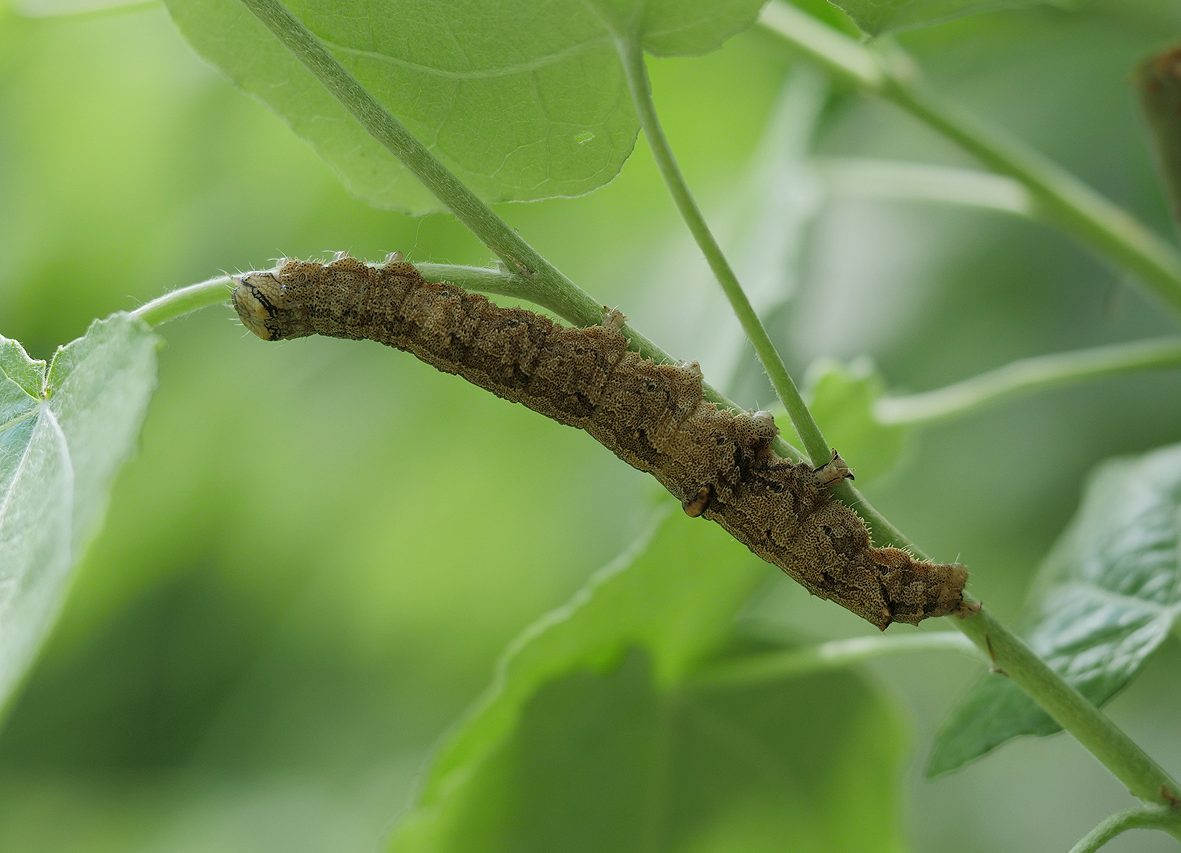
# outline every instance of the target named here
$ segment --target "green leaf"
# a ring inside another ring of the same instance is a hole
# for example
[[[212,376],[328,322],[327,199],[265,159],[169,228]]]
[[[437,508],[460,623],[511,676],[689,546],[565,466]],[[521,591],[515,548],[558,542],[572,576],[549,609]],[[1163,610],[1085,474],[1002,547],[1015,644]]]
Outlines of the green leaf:
[[[1069,6],[1078,0],[830,0],[843,10],[868,34],[877,35],[886,32],[932,25],[972,14],[1045,5]]]
[[[631,645],[646,649],[658,680],[671,683],[679,679],[694,661],[716,647],[726,637],[732,616],[757,581],[773,570],[716,526],[675,512],[662,517],[645,540],[600,572],[566,606],[548,615],[526,631],[509,650],[493,687],[476,712],[442,749],[423,789],[422,805],[427,808],[448,786],[448,778],[473,765],[512,729],[522,704],[544,682],[576,667],[601,667],[613,663]]]
[[[101,520],[115,474],[132,451],[155,380],[156,338],[142,322],[122,314],[94,323],[85,336],[60,348],[49,366],[28,356],[17,342],[0,337],[0,707],[4,706],[30,665],[53,624],[67,591],[70,572]]]
[[[292,0],[286,5],[356,79],[469,187],[487,201],[524,200],[584,194],[612,180],[632,151],[638,127],[616,51],[617,33],[633,27],[647,50],[663,54],[691,54],[709,51],[751,23],[763,0],[650,0],[600,0],[596,4],[575,0],[523,3],[516,0],[458,0],[444,4],[415,0],[387,0],[357,5]],[[418,212],[440,209],[440,204],[381,147],[238,0],[166,0],[174,20],[199,53],[284,118],[338,173],[351,191],[372,204]]]
[[[469,851],[581,851],[848,850],[901,850],[897,778],[905,740],[892,709],[852,674],[832,674],[714,694],[659,689],[646,654],[633,649],[613,669],[574,671],[541,687],[522,707],[519,726],[479,767],[460,781],[427,820],[416,814],[394,840],[394,850]]]
[[[805,397],[814,416],[828,439],[854,471],[858,481],[864,483],[884,475],[898,462],[903,453],[907,431],[901,426],[884,424],[875,416],[875,405],[885,392],[885,382],[869,359],[858,359],[847,365],[823,358],[810,366],[806,378]],[[787,440],[799,446],[800,440],[791,429],[790,420],[776,411],[776,420],[785,430]]]
[[[15,389],[8,389],[6,394],[12,394],[8,404],[23,408],[29,402],[24,398],[40,399],[43,393],[46,365],[44,360],[32,359],[25,351],[19,342],[0,335],[0,373],[15,384],[17,388],[25,392],[24,396],[15,393]],[[6,423],[9,419],[0,413],[0,423]]]
[[[751,686],[729,692],[707,692],[690,687],[685,677],[704,655],[715,653],[729,635],[734,612],[768,569],[713,526],[699,524],[678,514],[668,517],[638,549],[598,575],[572,602],[529,629],[509,652],[493,690],[446,744],[427,777],[419,802],[402,822],[392,844],[395,850],[513,851],[779,849],[786,841],[794,849],[894,849],[897,844],[896,805],[891,796],[902,744],[893,713],[855,677],[845,674]],[[824,701],[801,702],[809,694]]]
[[[1048,556],[1039,573],[1027,638],[1033,649],[1087,698],[1100,706],[1133,679],[1151,653],[1165,640],[1181,612],[1181,445],[1174,445],[1139,457],[1119,459],[1102,464],[1090,480],[1081,509]],[[977,684],[952,715],[937,740],[928,770],[932,775],[953,770],[1021,734],[1050,735],[1061,728],[1007,679],[993,675]]]

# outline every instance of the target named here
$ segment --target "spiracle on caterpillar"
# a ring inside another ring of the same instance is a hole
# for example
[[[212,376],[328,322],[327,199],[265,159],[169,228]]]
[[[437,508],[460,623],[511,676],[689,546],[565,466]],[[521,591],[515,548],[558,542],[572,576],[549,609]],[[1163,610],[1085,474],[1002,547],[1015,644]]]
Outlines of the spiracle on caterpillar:
[[[830,487],[850,474],[840,456],[818,469],[780,457],[771,446],[778,432],[770,413],[722,410],[704,398],[698,364],[658,364],[628,349],[619,312],[605,311],[603,324],[575,329],[525,309],[500,307],[481,295],[449,284],[426,281],[413,265],[396,253],[377,267],[343,255],[328,263],[287,259],[274,270],[236,275],[232,301],[245,327],[265,341],[314,335],[372,340],[406,351],[442,371],[458,375],[503,398],[520,403],[559,422],[585,430],[625,462],[654,476],[679,500],[687,514],[717,522],[759,556],[782,569],[812,593],[840,604],[883,630],[894,621],[915,624],[928,617],[951,614],[959,609],[968,572],[960,565],[925,562],[896,547],[872,547],[865,523],[853,510],[831,497]]]

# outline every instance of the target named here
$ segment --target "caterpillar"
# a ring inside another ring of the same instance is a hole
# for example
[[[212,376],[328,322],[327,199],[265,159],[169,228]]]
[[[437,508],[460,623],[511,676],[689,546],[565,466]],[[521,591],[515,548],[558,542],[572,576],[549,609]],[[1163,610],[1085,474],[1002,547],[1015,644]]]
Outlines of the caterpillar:
[[[961,565],[924,562],[895,547],[872,547],[865,523],[853,510],[831,497],[829,487],[850,474],[839,456],[819,469],[780,457],[771,446],[778,432],[770,413],[728,411],[704,399],[702,373],[697,364],[658,364],[628,349],[619,312],[606,311],[601,326],[567,327],[526,309],[500,307],[481,295],[449,284],[429,282],[396,252],[377,267],[340,254],[330,263],[286,259],[274,270],[235,275],[232,302],[245,327],[265,341],[314,335],[373,340],[404,351],[433,366],[558,421],[586,431],[626,463],[653,476],[679,500],[688,515],[715,521],[759,556],[783,570],[813,594],[835,602],[884,630],[892,622],[916,624],[927,617],[951,614],[960,607],[967,573]]]

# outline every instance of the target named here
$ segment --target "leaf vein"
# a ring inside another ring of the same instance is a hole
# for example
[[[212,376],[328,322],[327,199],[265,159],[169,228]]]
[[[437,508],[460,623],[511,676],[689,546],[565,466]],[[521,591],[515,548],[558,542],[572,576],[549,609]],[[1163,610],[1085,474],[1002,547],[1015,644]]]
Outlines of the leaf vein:
[[[520,64],[470,71],[453,71],[410,61],[381,52],[349,46],[315,34],[319,40],[335,52],[349,56],[363,58],[440,78],[464,81],[494,79],[533,72],[555,65],[610,42],[606,35],[575,44],[561,51],[536,57]]]

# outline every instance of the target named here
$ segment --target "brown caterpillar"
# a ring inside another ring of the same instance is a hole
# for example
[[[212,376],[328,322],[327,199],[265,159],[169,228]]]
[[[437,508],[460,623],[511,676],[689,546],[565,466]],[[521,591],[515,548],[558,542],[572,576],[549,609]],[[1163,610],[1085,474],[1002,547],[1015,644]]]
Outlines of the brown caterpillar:
[[[836,602],[884,630],[892,621],[916,624],[925,618],[956,612],[968,573],[960,565],[920,562],[901,549],[871,547],[866,525],[854,511],[830,497],[827,487],[849,475],[838,455],[819,471],[780,457],[771,449],[777,430],[768,412],[733,413],[703,400],[701,371],[697,365],[657,364],[627,349],[618,312],[607,312],[602,326],[567,328],[528,310],[499,307],[479,294],[447,284],[426,282],[414,266],[395,255],[376,268],[345,256],[328,264],[288,259],[275,270],[236,276],[233,303],[246,328],[267,341],[317,334],[350,339],[370,339],[406,351],[428,363],[563,423],[585,430],[625,462],[656,477],[681,502],[687,514],[716,521],[759,556],[783,569],[812,593]]]

